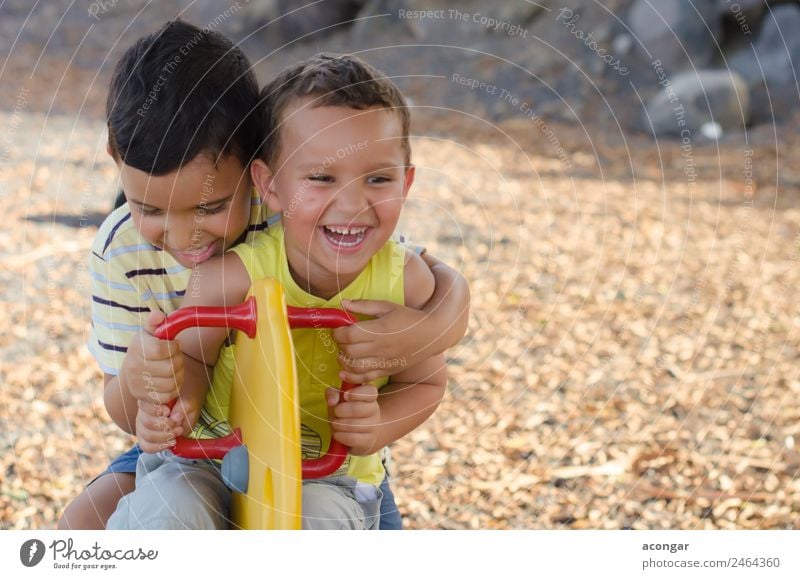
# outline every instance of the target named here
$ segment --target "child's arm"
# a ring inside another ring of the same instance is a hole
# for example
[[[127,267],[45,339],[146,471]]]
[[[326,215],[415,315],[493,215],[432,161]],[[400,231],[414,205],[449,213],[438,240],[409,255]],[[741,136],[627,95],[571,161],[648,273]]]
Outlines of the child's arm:
[[[181,307],[194,306],[234,306],[244,301],[251,284],[247,270],[238,255],[234,253],[229,253],[209,260],[194,268],[188,285],[193,291],[187,292],[181,303]],[[220,349],[229,333],[226,328],[191,328],[180,333],[178,339],[182,351],[197,362],[212,367],[216,363]]]
[[[436,410],[444,395],[447,378],[444,354],[437,354],[420,363],[396,372],[391,376],[389,384],[379,391],[372,385],[359,386],[345,394],[345,402],[336,404],[338,393],[332,390],[327,393],[334,438],[349,447],[352,455],[369,455],[404,436],[420,425]],[[433,276],[418,256],[412,255],[405,266],[405,303],[412,307],[421,308],[429,299],[434,290]]]
[[[139,400],[136,419],[136,433],[140,447],[145,452],[158,452],[174,445],[176,436],[186,436],[190,434],[199,417],[200,411],[210,384],[210,373],[204,365],[198,363],[187,356],[183,356],[185,381],[181,389],[175,405],[171,411],[168,406],[154,402]]]
[[[134,433],[139,400],[163,404],[176,397],[183,379],[183,361],[177,341],[160,341],[152,335],[155,326],[164,318],[163,314],[151,313],[144,323],[144,328],[134,334],[128,346],[117,376],[106,374],[104,395],[106,407],[112,419],[126,432]]]
[[[458,343],[467,331],[470,299],[468,284],[460,274],[442,262],[426,253],[414,258],[424,260],[435,279],[435,289],[422,308],[405,307],[391,302],[370,300],[359,300],[343,302],[350,312],[376,316],[376,319],[363,322],[334,330],[333,335],[340,347],[344,381],[356,383],[367,382],[395,373],[400,363],[404,367],[414,366]]]
[[[118,376],[105,374],[104,402],[113,421],[125,431],[137,435],[140,445],[145,452],[155,452],[166,447],[175,436],[188,434],[197,418],[210,381],[205,366],[182,354],[177,342],[159,340],[152,335],[153,328],[165,318],[162,313],[151,313],[145,324],[145,328],[136,334],[129,345]],[[178,401],[171,413],[165,403],[177,397]],[[184,387],[184,377],[188,378]]]
[[[379,391],[374,386],[368,385],[359,386],[346,393],[344,402],[337,404],[338,392],[332,389],[328,390],[328,398],[333,436],[336,440],[350,447],[350,455],[363,456],[372,454],[404,436],[419,426],[433,414],[443,398],[447,380],[446,366],[443,354],[439,354],[414,367],[392,376],[390,383]]]
[[[129,427],[135,420],[135,429],[140,445],[145,452],[157,452],[174,444],[174,436],[188,436],[197,421],[211,382],[212,370],[220,348],[228,332],[223,328],[197,328],[183,331],[175,341],[162,341],[152,336],[153,329],[163,318],[150,317],[146,329],[135,336],[126,356],[121,380],[107,381],[106,402],[110,412],[119,417],[121,422]],[[193,288],[182,301],[181,306],[237,304],[243,300],[249,287],[249,276],[236,255],[211,260],[194,268],[188,287]],[[177,402],[171,410],[164,404],[177,397]]]

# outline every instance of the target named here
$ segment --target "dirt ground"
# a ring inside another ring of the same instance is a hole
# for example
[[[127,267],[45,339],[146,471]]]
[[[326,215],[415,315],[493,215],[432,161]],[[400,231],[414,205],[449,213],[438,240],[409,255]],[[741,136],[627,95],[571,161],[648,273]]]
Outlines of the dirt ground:
[[[495,126],[454,110],[416,117],[413,144],[417,178],[400,230],[458,269],[471,282],[472,310],[468,336],[448,353],[450,380],[447,397],[433,419],[393,446],[394,492],[408,528],[643,529],[783,529],[800,527],[800,367],[797,298],[800,281],[800,174],[796,160],[799,121],[726,135],[718,142],[655,141],[645,134],[623,134],[586,123],[563,125],[523,115]],[[104,80],[80,71],[60,79],[57,55],[44,60],[37,75],[21,75],[36,53],[7,62],[0,127],[0,274],[0,529],[52,529],[67,502],[131,442],[109,419],[103,407],[101,373],[85,347],[90,326],[87,251],[117,189],[115,167],[106,156],[102,106]]]

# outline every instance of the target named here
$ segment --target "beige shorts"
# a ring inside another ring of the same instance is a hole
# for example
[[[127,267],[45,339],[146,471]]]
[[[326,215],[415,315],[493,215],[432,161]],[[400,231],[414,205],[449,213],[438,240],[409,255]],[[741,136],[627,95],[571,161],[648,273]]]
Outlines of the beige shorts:
[[[107,524],[107,529],[152,530],[181,529],[227,529],[230,525],[229,515],[231,492],[224,484],[218,466],[212,461],[184,459],[166,451],[155,454],[142,453],[137,464],[136,489],[121,499]],[[379,488],[369,487],[369,493],[351,477],[329,477],[303,483],[302,504],[302,525],[304,529],[378,529],[382,494]]]

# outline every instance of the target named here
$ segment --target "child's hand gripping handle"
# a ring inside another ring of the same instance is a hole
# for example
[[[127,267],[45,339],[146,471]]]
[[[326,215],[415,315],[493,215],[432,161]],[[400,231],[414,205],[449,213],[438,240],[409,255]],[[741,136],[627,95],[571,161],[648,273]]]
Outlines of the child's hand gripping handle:
[[[327,308],[302,308],[287,306],[289,324],[292,329],[319,328],[336,328],[352,324],[357,321],[352,315],[342,310]],[[303,460],[302,465],[302,475],[304,479],[313,479],[325,477],[337,471],[347,456],[350,449],[331,437],[330,445],[327,453],[322,458],[311,460]],[[356,386],[351,383],[342,382],[338,401],[343,402],[344,393]]]
[[[200,326],[233,328],[245,332],[252,340],[256,333],[256,307],[255,298],[251,297],[243,303],[232,307],[189,307],[178,310],[169,315],[165,321],[155,329],[154,336],[160,339],[172,340],[184,329]],[[171,449],[174,454],[190,459],[222,459],[233,447],[242,445],[242,437],[239,428],[224,438],[199,440],[177,436],[175,445]],[[166,404],[172,410],[177,400],[172,400]]]
[[[241,304],[231,307],[195,307],[183,308],[174,312],[153,332],[158,339],[174,339],[182,330],[196,326],[233,328],[244,332],[252,339],[256,337],[256,304],[253,296]],[[172,450],[176,455],[192,459],[221,459],[233,448],[243,444],[240,429],[224,438],[199,440],[178,437]],[[290,327],[294,329],[307,328],[335,328],[355,323],[356,319],[346,312],[334,309],[299,308],[288,305],[287,310]],[[304,479],[321,478],[334,473],[343,463],[348,453],[348,448],[332,438],[328,452],[322,458],[302,461],[302,475]],[[342,400],[343,393],[353,388],[353,384],[342,382],[340,400]],[[175,405],[176,399],[167,404],[171,408]]]

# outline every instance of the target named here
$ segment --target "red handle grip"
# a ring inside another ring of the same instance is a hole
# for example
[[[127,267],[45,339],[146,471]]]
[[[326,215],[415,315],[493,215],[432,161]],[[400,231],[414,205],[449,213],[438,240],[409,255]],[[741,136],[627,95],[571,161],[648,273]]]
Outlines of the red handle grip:
[[[215,459],[222,460],[229,451],[235,447],[243,444],[241,430],[237,427],[232,433],[222,438],[212,439],[194,439],[182,437],[176,438],[176,444],[170,449],[174,454],[189,459]]]
[[[182,308],[169,315],[166,320],[155,329],[154,336],[160,339],[173,340],[181,331],[190,327],[223,327],[244,331],[252,340],[256,334],[256,307],[255,298],[251,296],[244,302],[235,306],[227,307],[201,306]]]
[[[252,339],[256,334],[256,309],[255,298],[251,296],[244,303],[230,307],[195,307],[183,308],[169,315],[165,321],[155,329],[154,334],[158,339],[173,339],[184,329],[197,326],[216,327],[227,327],[243,331]],[[204,439],[200,440],[181,437],[177,438],[172,450],[176,455],[192,459],[221,459],[234,447],[242,444],[242,434],[237,428],[233,433],[221,439]],[[342,310],[327,308],[302,308],[287,305],[289,325],[291,329],[318,328],[335,328],[349,325],[357,321],[352,315]],[[322,458],[302,461],[302,475],[304,479],[322,478],[333,473],[341,467],[349,451],[348,447],[331,438],[330,448]],[[339,401],[343,401],[344,393],[356,386],[350,383],[342,383]],[[173,408],[177,400],[173,400],[168,403],[168,407]]]

